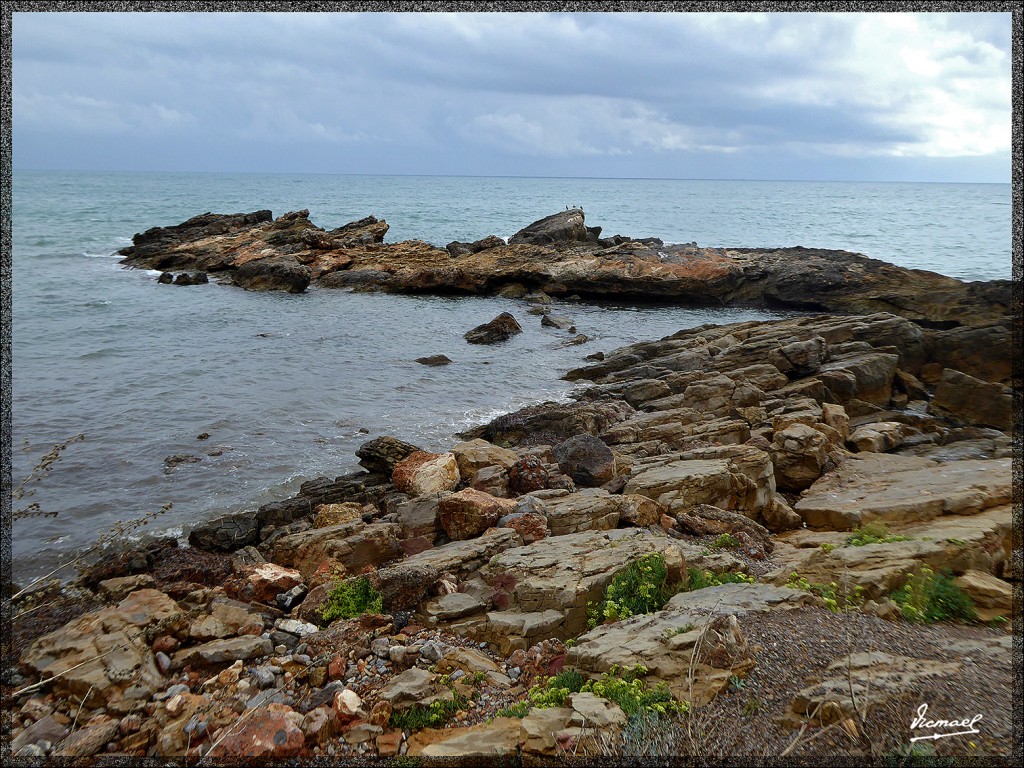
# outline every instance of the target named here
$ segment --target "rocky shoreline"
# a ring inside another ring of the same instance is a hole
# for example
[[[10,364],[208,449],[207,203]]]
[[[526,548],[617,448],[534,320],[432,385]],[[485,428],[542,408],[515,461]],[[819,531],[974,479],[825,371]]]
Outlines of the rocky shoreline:
[[[17,602],[9,650],[17,662],[3,682],[13,755],[34,759],[238,761],[495,760],[531,765],[653,755],[756,758],[826,754],[881,759],[910,753],[914,717],[923,702],[937,719],[982,715],[976,736],[936,739],[915,753],[1008,759],[1013,749],[1011,635],[1020,565],[1013,544],[1013,397],[1021,382],[1012,362],[1009,282],[969,284],[840,252],[725,250],[601,236],[573,209],[533,224],[505,243],[497,238],[439,249],[418,242],[383,245],[386,224],[370,218],[324,233],[301,213],[198,217],[178,227],[138,234],[124,261],[139,268],[209,272],[251,289],[304,290],[308,284],[369,290],[663,297],[678,301],[819,309],[842,313],[697,328],[617,350],[566,376],[581,385],[574,402],[536,405],[479,426],[442,454],[382,435],[358,449],[361,472],[306,482],[295,497],[197,526],[183,548],[172,539],[106,558],[70,587]],[[947,594],[970,597],[973,619],[920,625],[927,606],[914,594],[939,573]],[[614,602],[622,577],[660,572],[661,605],[629,616]],[[630,709],[639,691],[661,707]]]

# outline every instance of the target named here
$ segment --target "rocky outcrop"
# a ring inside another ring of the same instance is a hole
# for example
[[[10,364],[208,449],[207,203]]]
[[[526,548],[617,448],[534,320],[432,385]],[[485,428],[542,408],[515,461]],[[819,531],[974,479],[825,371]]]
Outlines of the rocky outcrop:
[[[514,316],[507,312],[503,312],[492,320],[476,327],[464,334],[466,341],[473,344],[491,344],[507,340],[513,336],[522,332],[522,328]]]
[[[587,227],[582,209],[573,208],[541,219],[512,236],[507,245],[494,236],[472,243],[451,243],[446,250],[417,241],[383,244],[387,223],[370,217],[328,232],[308,222],[308,210],[290,213],[270,221],[270,211],[225,216],[206,214],[174,227],[158,228],[136,236],[134,245],[121,252],[127,265],[161,270],[188,269],[230,273],[255,260],[285,260],[275,270],[292,274],[283,264],[308,267],[310,277],[324,286],[412,293],[487,294],[515,285],[543,288],[548,294],[672,301],[696,306],[733,304],[863,314],[886,312],[905,317],[924,327],[943,331],[963,326],[1006,326],[1012,297],[1009,280],[968,283],[921,270],[909,270],[849,252],[808,248],[701,248],[695,244],[667,245],[656,239],[600,238],[600,227]],[[257,283],[294,291],[301,269],[290,279]],[[954,367],[956,356],[938,356]]]

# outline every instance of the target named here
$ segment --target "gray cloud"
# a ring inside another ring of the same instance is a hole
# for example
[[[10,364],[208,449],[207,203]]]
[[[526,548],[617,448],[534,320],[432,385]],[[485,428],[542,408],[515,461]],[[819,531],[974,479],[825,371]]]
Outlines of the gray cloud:
[[[780,165],[795,177],[837,178],[869,172],[891,179],[942,171],[980,180],[1008,180],[1010,137],[1010,15],[998,14],[90,14],[14,13],[13,129],[15,167],[126,168],[571,175],[707,175],[777,178]]]

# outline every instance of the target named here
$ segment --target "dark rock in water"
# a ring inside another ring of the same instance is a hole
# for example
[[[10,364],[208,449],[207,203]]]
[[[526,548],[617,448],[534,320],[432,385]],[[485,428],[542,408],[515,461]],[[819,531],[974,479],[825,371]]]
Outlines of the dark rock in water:
[[[369,441],[361,445],[356,452],[360,465],[369,471],[378,473],[390,477],[394,470],[395,465],[413,453],[422,450],[418,447],[390,436],[383,436]]]
[[[520,446],[525,447],[548,444],[556,444],[576,435],[585,434],[598,435],[618,423],[634,416],[636,412],[631,406],[622,401],[564,404],[551,402],[529,407],[499,417],[487,424],[458,436],[465,440],[481,438],[500,446]]]
[[[418,358],[417,357],[416,362],[428,366],[442,366],[450,364],[452,361],[446,356],[442,354],[424,357]]]
[[[583,334],[578,334],[562,343],[562,346],[574,346],[583,344],[589,342],[591,338]],[[592,358],[588,355],[588,359]]]
[[[579,485],[589,487],[598,487],[611,480],[615,473],[615,460],[611,449],[597,437],[587,434],[581,434],[572,437],[552,448],[552,452],[561,470]]]
[[[166,457],[164,460],[165,468],[165,473],[169,472],[174,468],[181,464],[197,463],[201,461],[201,457],[192,455],[182,454],[177,454]]]
[[[150,542],[139,548],[109,555],[96,563],[85,567],[82,573],[82,582],[91,589],[95,590],[101,582],[109,579],[150,572],[155,562],[163,557],[166,550],[178,548],[177,538],[165,537]]]
[[[476,253],[492,248],[502,247],[506,244],[504,240],[494,235],[491,235],[480,240],[470,243],[454,241],[447,245],[446,249],[453,258],[464,255]]]
[[[524,456],[518,460],[507,470],[509,479],[509,490],[517,496],[522,494],[545,489],[549,486],[550,477],[542,461],[537,456]]]
[[[522,332],[522,327],[510,313],[504,312],[491,321],[481,325],[467,332],[464,336],[469,343],[480,344],[489,344],[507,340],[512,336]]]
[[[351,288],[355,290],[370,291],[387,290],[392,281],[393,277],[389,272],[383,270],[367,269],[351,269],[332,272],[321,277],[318,282],[324,287],[331,288]]]
[[[572,321],[564,317],[545,314],[541,320],[541,325],[545,327],[552,327],[561,330],[566,330],[571,333],[575,333],[576,329]]]
[[[246,290],[257,291],[283,290],[292,293],[302,293],[311,281],[312,274],[310,268],[298,263],[293,256],[275,256],[249,261],[238,268],[233,277],[235,283]]]
[[[219,552],[232,552],[249,545],[253,545],[259,543],[259,528],[256,516],[251,513],[237,513],[219,517],[195,528],[189,534],[188,539],[189,545],[200,550]]]
[[[169,272],[163,272],[158,278],[158,283],[165,284],[169,284],[173,283],[174,279],[174,275]]]
[[[290,611],[296,606],[302,602],[308,592],[308,588],[304,584],[300,584],[287,591],[280,593],[276,596],[275,600],[279,608],[285,611]]]
[[[589,360],[598,361],[604,361],[606,355],[602,352],[597,352],[590,355],[587,355],[585,359]]]
[[[509,238],[509,245],[523,244],[532,245],[552,245],[580,243],[597,243],[601,227],[586,227],[584,213],[581,208],[573,208],[546,217],[532,223]]]
[[[174,284],[184,286],[206,284],[209,282],[207,274],[203,272],[190,273],[182,272],[175,277]]]

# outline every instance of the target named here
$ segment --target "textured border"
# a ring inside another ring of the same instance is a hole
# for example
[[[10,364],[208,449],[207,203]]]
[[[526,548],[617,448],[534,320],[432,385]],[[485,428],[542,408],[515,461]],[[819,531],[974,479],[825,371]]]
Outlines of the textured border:
[[[1024,71],[1024,15],[1019,4],[1011,2],[856,2],[836,0],[821,2],[668,2],[633,0],[586,2],[203,2],[184,0],[177,2],[109,2],[16,0],[4,4],[0,27],[2,35],[2,122],[0,128],[2,189],[0,193],[0,481],[0,589],[5,589],[11,574],[12,451],[11,399],[12,373],[11,350],[12,259],[12,12],[420,12],[443,11],[484,12],[717,12],[1012,12],[1013,133],[1012,152],[1012,247],[1013,261],[1012,348],[1020,351],[1013,359],[1013,529],[1011,563],[1015,579],[1013,583],[1013,662],[1015,675],[1013,701],[1022,702],[1022,593],[1020,576],[1024,569],[1023,541],[1024,468],[1022,464],[1022,380],[1024,329],[1022,322],[1022,204],[1024,200],[1024,163],[1021,114],[1022,90],[1020,73]],[[6,689],[0,702],[0,747],[5,758],[9,752],[11,705]],[[726,760],[716,764],[733,766],[750,765],[820,765],[820,760],[766,760],[759,761]],[[1024,754],[1022,743],[1022,707],[1013,710],[1013,757],[1019,761]],[[105,760],[104,765],[174,765],[173,760]],[[11,606],[5,601],[0,612],[0,634],[10,638]],[[11,657],[10,646],[4,645],[0,662],[0,684],[16,661]],[[958,759],[955,764],[986,766],[1006,762],[985,758]],[[831,760],[831,766],[871,764],[865,759]],[[659,765],[692,765],[702,761],[678,759],[657,761]],[[305,765],[339,765],[338,761],[316,760]],[[352,761],[345,764],[356,765],[367,761]]]

